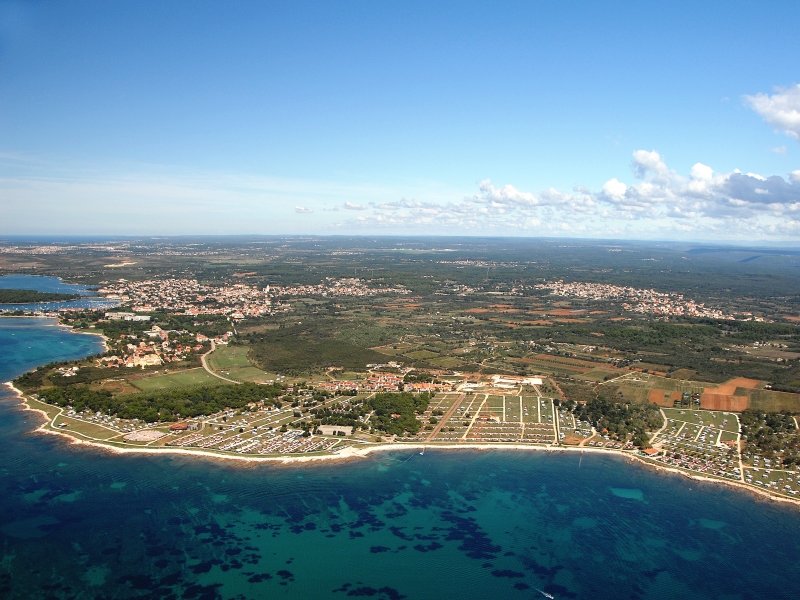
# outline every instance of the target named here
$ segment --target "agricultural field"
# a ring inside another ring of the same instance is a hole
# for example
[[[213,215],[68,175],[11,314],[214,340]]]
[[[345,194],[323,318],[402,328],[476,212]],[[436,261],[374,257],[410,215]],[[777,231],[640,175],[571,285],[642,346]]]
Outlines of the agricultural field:
[[[753,390],[749,392],[750,404],[750,408],[767,412],[777,412],[786,411],[797,414],[800,413],[800,395],[768,390]]]
[[[411,343],[399,342],[400,343],[389,344],[372,348],[372,350],[391,357],[402,355],[406,352],[412,351],[417,347]]]

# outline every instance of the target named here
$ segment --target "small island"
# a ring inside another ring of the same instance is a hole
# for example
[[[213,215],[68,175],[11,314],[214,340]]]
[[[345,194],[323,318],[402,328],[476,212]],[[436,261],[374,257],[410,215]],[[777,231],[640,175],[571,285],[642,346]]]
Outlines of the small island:
[[[73,300],[81,297],[77,294],[47,292],[25,289],[0,289],[0,305],[5,304],[17,304],[43,302],[56,302]]]

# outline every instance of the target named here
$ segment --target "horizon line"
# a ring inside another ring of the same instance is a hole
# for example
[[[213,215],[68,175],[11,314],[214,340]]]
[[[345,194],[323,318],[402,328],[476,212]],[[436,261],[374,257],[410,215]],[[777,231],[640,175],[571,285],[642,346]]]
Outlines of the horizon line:
[[[30,233],[18,234],[0,233],[0,243],[7,240],[74,239],[94,240],[165,239],[192,238],[355,238],[359,239],[372,238],[401,239],[475,239],[498,240],[565,240],[591,242],[660,243],[669,243],[674,244],[685,243],[701,245],[731,245],[742,247],[764,244],[769,245],[795,245],[800,247],[800,240],[753,240],[749,243],[742,240],[721,239],[717,240],[677,239],[661,238],[657,239],[635,238],[552,236],[487,234],[478,234],[460,233],[456,234],[440,233],[421,234],[417,233],[243,233],[172,233],[168,234],[148,233],[123,234],[117,233]]]

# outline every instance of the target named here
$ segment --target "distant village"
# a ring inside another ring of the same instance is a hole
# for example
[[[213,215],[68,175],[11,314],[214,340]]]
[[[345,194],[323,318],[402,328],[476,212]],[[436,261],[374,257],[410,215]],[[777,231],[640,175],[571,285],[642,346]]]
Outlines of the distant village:
[[[268,286],[263,288],[240,283],[214,286],[200,283],[195,279],[160,279],[140,281],[121,280],[104,285],[97,291],[107,298],[116,300],[136,313],[146,313],[160,310],[179,314],[192,315],[209,314],[226,316],[233,320],[240,320],[251,317],[258,317],[289,310],[290,306],[279,299],[283,297],[334,297],[341,296],[366,297],[389,294],[407,294],[411,291],[404,287],[375,287],[365,280],[357,278],[327,278],[318,285]]]
[[[151,320],[149,313],[161,311],[173,314],[190,316],[217,315],[226,317],[231,323],[231,329],[235,331],[235,323],[244,319],[266,316],[290,310],[292,306],[279,298],[297,296],[373,296],[379,294],[407,294],[410,290],[402,287],[378,288],[359,278],[327,278],[319,285],[309,285],[262,288],[240,283],[225,285],[207,285],[190,278],[174,278],[137,281],[120,280],[105,284],[97,292],[117,302],[128,311],[110,311],[105,313],[105,319],[112,321],[147,322]],[[98,365],[110,367],[148,367],[186,360],[192,354],[205,353],[213,342],[216,346],[227,344],[234,331],[211,337],[201,333],[192,334],[184,330],[166,330],[154,324],[150,329],[139,334],[123,334],[120,339],[110,341],[112,352],[98,360]],[[399,389],[386,382],[380,384],[375,382],[370,390]]]
[[[567,282],[558,280],[534,285],[534,289],[545,290],[557,296],[603,301],[618,301],[626,312],[667,317],[681,317],[708,318],[720,320],[732,320],[736,319],[762,321],[765,319],[747,313],[736,315],[728,314],[719,309],[709,307],[686,298],[682,294],[674,292],[660,292],[653,289],[645,289],[607,284],[580,282]]]

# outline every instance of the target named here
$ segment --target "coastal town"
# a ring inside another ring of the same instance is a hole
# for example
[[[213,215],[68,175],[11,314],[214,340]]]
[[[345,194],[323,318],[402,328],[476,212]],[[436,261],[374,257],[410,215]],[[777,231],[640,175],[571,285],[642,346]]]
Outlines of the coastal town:
[[[593,385],[666,386],[665,380],[619,358],[603,359],[594,346],[586,346],[587,360],[561,356],[570,345],[529,342],[522,347],[544,352],[530,356],[528,374],[488,373],[408,364],[406,355],[414,356],[414,341],[385,346],[386,360],[348,369],[332,365],[306,382],[261,370],[250,363],[236,329],[250,322],[269,322],[293,312],[293,303],[307,299],[371,299],[409,296],[409,288],[362,279],[328,277],[313,285],[250,285],[235,280],[211,285],[190,277],[103,281],[96,293],[114,308],[71,308],[49,313],[73,325],[104,332],[105,348],[103,354],[81,364],[56,367],[49,379],[60,386],[85,381],[100,390],[146,393],[195,385],[239,385],[247,382],[283,386],[275,403],[252,403],[235,410],[229,408],[170,421],[123,418],[96,409],[49,405],[34,392],[26,402],[48,415],[47,430],[120,450],[196,452],[222,457],[259,460],[356,456],[386,447],[481,447],[540,448],[555,451],[612,452],[691,475],[732,482],[781,497],[794,498],[800,493],[800,474],[756,453],[744,454],[745,443],[737,412],[708,409],[708,405],[730,397],[731,406],[747,406],[747,396],[732,382],[728,396],[720,393],[726,387],[687,381],[691,393],[661,393],[655,386],[648,396],[660,406],[660,425],[646,432],[646,444],[634,443],[630,433],[620,435],[600,422],[585,420],[554,374],[587,375],[598,372],[603,380]],[[730,320],[740,318],[686,299],[683,294],[603,284],[558,281],[531,286],[559,297],[617,302],[624,311],[645,315]],[[425,404],[407,416],[399,409],[379,418],[373,402],[385,395],[425,395]],[[452,282],[434,292],[469,297],[479,288]],[[759,342],[746,347],[789,352],[784,343]],[[385,425],[408,417],[415,424],[410,430]],[[470,342],[467,347],[484,347],[491,352],[503,346]],[[746,383],[755,395],[767,383]],[[525,285],[514,285],[515,293],[523,293]]]

